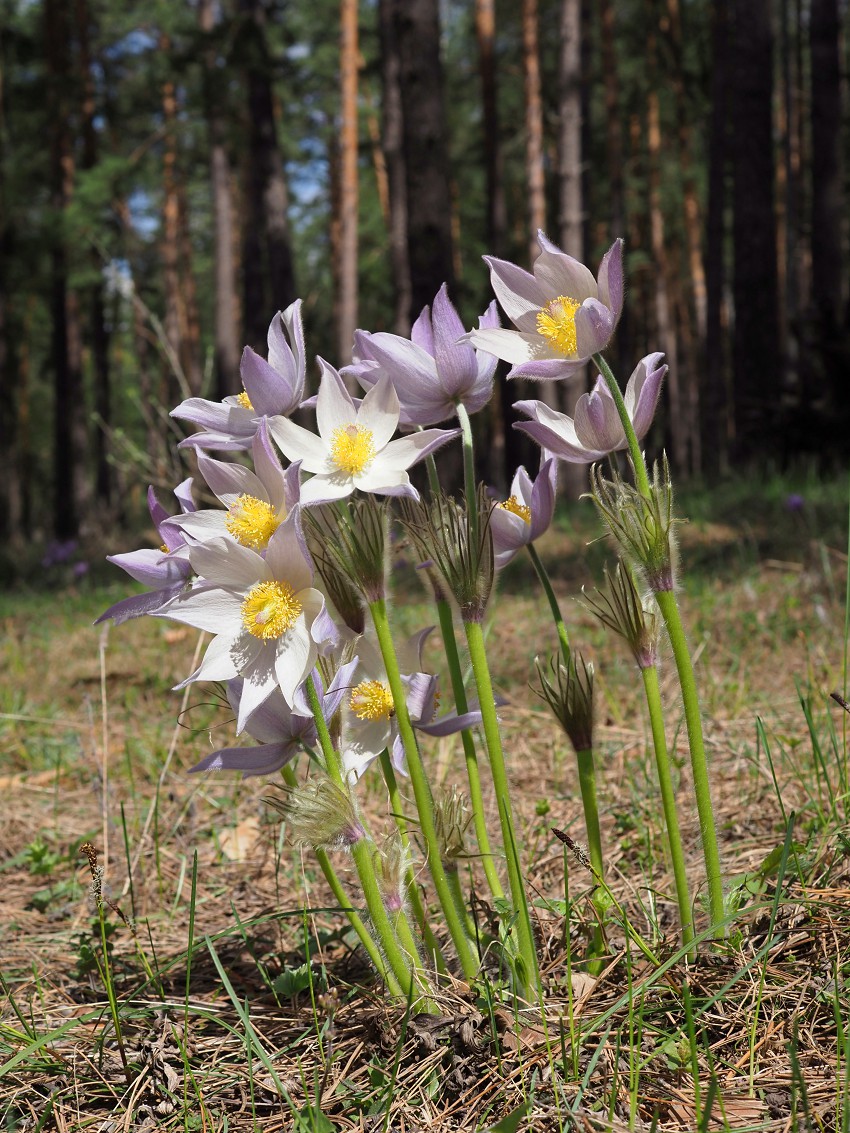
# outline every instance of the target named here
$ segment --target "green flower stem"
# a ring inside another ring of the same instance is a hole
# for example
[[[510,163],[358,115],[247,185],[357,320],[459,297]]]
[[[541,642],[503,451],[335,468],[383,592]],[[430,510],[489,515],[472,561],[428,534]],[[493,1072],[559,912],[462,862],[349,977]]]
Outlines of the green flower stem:
[[[478,760],[472,731],[467,729],[461,733],[477,842],[485,875],[494,898],[504,898],[504,892],[495,864],[486,823]],[[468,712],[468,703],[454,630],[452,610],[448,600],[440,599],[437,603],[438,616],[449,670],[455,704],[458,715]]]
[[[385,600],[377,599],[369,605],[396,712],[396,719],[403,744],[417,808],[421,833],[425,843],[429,868],[446,922],[457,952],[465,978],[471,981],[477,976],[479,963],[455,906],[440,857],[433,812],[433,799],[408,712],[405,695],[389,624]]]
[[[575,752],[588,842],[588,850],[593,872],[600,879],[603,875],[603,862],[601,836],[597,801],[594,753],[592,748]],[[593,903],[599,920],[593,931],[591,943],[591,955],[598,957],[604,954],[605,946],[602,925],[605,914],[605,905],[601,903]],[[596,975],[601,969],[601,963],[595,959],[589,966],[590,973]]]
[[[462,432],[463,461],[464,473],[464,487],[470,526],[472,546],[478,545],[478,508],[472,428],[468,413],[462,403],[457,403],[456,408],[458,419]]]
[[[391,995],[399,998],[403,996],[402,988],[391,969],[387,965],[379,949],[362,919],[355,910],[337,875],[326,851],[321,848],[314,848],[315,855],[323,874],[339,905],[340,909],[344,911],[379,975],[384,980]],[[290,766],[285,766],[282,770],[283,779],[290,788],[298,787],[298,779]]]
[[[432,956],[438,972],[443,973],[447,971],[441,948],[431,928],[422,902],[420,890],[411,867],[407,871],[406,880],[407,890],[413,913],[422,934],[428,955]],[[410,843],[407,822],[404,816],[403,804],[396,777],[387,749],[384,749],[379,758],[383,775],[388,792],[394,820],[405,849],[409,849]]]
[[[476,930],[476,925],[467,909],[460,883],[459,872],[456,865],[444,865],[448,884],[451,891],[457,908],[466,925],[467,933],[474,937]]]
[[[558,635],[564,661],[569,664],[571,653],[569,638],[557,598],[555,594],[547,571],[534,545],[529,543],[527,549],[536,573],[547,598]]]
[[[681,688],[689,744],[691,764],[708,885],[709,910],[713,929],[724,936],[724,905],[721,870],[705,750],[696,679],[674,591],[657,591],[655,597],[666,625],[674,656]]]
[[[671,641],[679,679],[688,735],[691,764],[698,812],[707,879],[710,918],[715,932],[724,935],[724,908],[721,871],[703,736],[697,685],[677,602],[673,591],[654,591]],[[651,490],[646,464],[616,379],[601,354],[595,354],[593,358],[603,376],[615,402],[626,437],[634,468],[636,484],[642,495],[649,499]]]
[[[363,838],[350,847],[362,888],[367,908],[380,945],[405,996],[410,994],[411,986],[418,984],[421,990],[428,987],[427,977],[415,952],[411,955],[406,954],[400,944],[389,918],[376,877],[372,857],[371,840]],[[307,700],[313,714],[327,773],[339,787],[345,788],[345,782],[323,714],[320,701],[312,678],[308,677],[305,686]]]
[[[683,944],[688,945],[693,941],[692,910],[670,768],[657,668],[653,665],[641,669],[650,720],[656,759],[656,764],[675,882]]]
[[[491,771],[498,802],[503,843],[505,849],[512,904],[516,913],[520,956],[524,965],[526,990],[530,988],[536,993],[539,989],[539,971],[531,922],[524,896],[525,892],[514,829],[508,782],[484,639],[480,623],[470,621],[464,623],[470,657],[475,678]]]
[[[593,354],[593,360],[603,377],[615,403],[623,427],[634,469],[636,484],[643,497],[650,498],[651,490],[645,460],[616,378],[601,353]]]

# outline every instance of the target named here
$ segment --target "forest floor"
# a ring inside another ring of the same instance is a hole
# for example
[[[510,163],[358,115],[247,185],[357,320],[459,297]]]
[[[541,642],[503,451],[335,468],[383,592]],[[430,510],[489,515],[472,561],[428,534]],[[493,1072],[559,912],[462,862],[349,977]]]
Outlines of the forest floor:
[[[517,1013],[495,1002],[493,988],[446,981],[437,1017],[409,1017],[375,981],[311,859],[286,844],[278,818],[264,803],[267,780],[186,775],[203,752],[233,742],[233,720],[211,689],[169,690],[189,672],[198,644],[196,632],[151,618],[104,630],[92,620],[129,588],[95,568],[75,583],[62,571],[0,598],[0,1111],[7,1130],[366,1130],[745,1129],[850,1131],[850,820],[847,790],[847,715],[828,695],[844,685],[847,497],[843,486],[807,483],[801,500],[788,498],[788,485],[763,483],[684,502],[682,605],[700,681],[726,893],[741,907],[721,945],[704,940],[688,963],[677,950],[671,873],[665,855],[647,720],[631,660],[573,598],[599,575],[606,556],[587,503],[540,543],[574,636],[597,665],[597,748],[606,876],[623,911],[653,949],[656,964],[629,946],[617,914],[607,927],[608,955],[597,979],[585,970],[592,884],[551,833],[552,825],[584,840],[576,768],[565,740],[530,689],[534,655],[556,645],[546,611],[524,561],[506,572],[487,632],[511,774],[547,994],[543,1006]],[[699,835],[672,663],[665,659],[662,675],[669,734],[674,739],[682,826],[692,892],[704,890]],[[458,743],[434,739],[427,751],[433,782],[459,782]],[[95,845],[107,900],[97,916],[84,842]],[[408,633],[429,615],[411,586],[399,619]],[[365,810],[385,808],[376,774],[362,783]]]

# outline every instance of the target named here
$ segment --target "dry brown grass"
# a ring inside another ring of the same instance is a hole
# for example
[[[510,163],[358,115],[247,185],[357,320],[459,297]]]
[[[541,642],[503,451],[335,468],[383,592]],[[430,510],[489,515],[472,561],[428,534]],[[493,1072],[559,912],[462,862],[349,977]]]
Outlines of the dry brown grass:
[[[526,687],[533,653],[552,646],[545,611],[516,572],[522,596],[506,598],[490,634],[497,679],[508,700],[502,714],[548,991],[544,1008],[513,1017],[458,981],[442,989],[441,1017],[410,1019],[375,984],[313,864],[287,847],[263,802],[264,782],[187,777],[186,770],[208,746],[224,744],[232,728],[211,695],[191,689],[188,711],[175,721],[180,696],[167,690],[188,671],[195,635],[151,619],[111,630],[101,663],[98,632],[90,627],[98,596],[25,597],[3,617],[3,713],[0,717],[0,918],[4,996],[0,1022],[0,1108],[10,1128],[35,1130],[299,1129],[292,1112],[320,1097],[328,1129],[481,1129],[530,1099],[529,1129],[696,1129],[697,1110],[683,1001],[685,981],[697,1012],[697,1064],[702,1104],[713,1093],[711,1128],[846,1130],[847,1080],[836,1019],[850,1029],[850,868],[844,803],[830,814],[827,790],[815,775],[795,682],[809,691],[825,748],[831,711],[840,737],[844,722],[826,700],[842,668],[842,555],[803,545],[799,557],[755,565],[732,583],[707,576],[685,607],[699,661],[724,872],[729,882],[757,869],[785,838],[785,815],[796,812],[795,844],[775,906],[775,876],[770,876],[721,949],[703,946],[695,962],[675,961],[675,909],[647,751],[647,730],[628,663],[579,606],[568,607],[575,635],[600,662],[599,755],[606,869],[613,891],[640,932],[655,940],[661,971],[627,949],[616,918],[609,927],[610,960],[596,982],[580,970],[588,932],[589,882],[574,863],[569,871],[570,920],[550,903],[565,899],[564,854],[548,830],[552,824],[581,837],[582,817],[572,756]],[[100,975],[83,945],[98,953],[86,862],[76,851],[90,837],[106,865],[106,892],[136,924],[137,939],[112,912],[111,964],[121,1009],[125,1072]],[[682,824],[693,891],[700,888],[703,867],[680,734]],[[571,544],[553,537],[542,546],[565,594],[576,593]],[[288,998],[274,981],[303,962],[306,939],[312,956],[313,989]],[[440,740],[429,749],[433,778],[452,782],[458,771],[456,745]],[[756,743],[755,716],[764,718],[780,788]],[[663,671],[671,728],[677,721],[674,674]],[[187,954],[192,907],[195,943],[187,992]],[[367,799],[376,816],[384,803],[374,780]],[[705,540],[726,546],[728,532],[711,528]],[[192,904],[192,861],[197,852],[197,885]],[[156,975],[147,981],[141,952]],[[253,1032],[246,1042],[245,1003]]]

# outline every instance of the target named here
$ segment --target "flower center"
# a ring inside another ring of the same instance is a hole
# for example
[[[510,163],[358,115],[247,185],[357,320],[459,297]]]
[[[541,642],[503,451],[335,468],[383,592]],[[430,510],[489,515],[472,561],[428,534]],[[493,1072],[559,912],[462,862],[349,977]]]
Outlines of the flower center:
[[[372,431],[360,425],[350,424],[334,430],[331,447],[331,458],[340,470],[351,476],[361,473],[375,455]]]
[[[253,410],[253,406],[247,392],[243,390],[240,394],[237,395],[236,402],[243,408],[249,410]]]
[[[302,610],[302,604],[295,596],[291,587],[285,582],[271,581],[259,583],[250,589],[243,600],[241,609],[243,624],[250,633],[265,641],[277,639],[294,626]]]
[[[391,693],[387,685],[378,680],[366,680],[357,685],[353,690],[350,697],[349,706],[359,720],[368,720],[389,719],[394,713],[394,707]]]
[[[274,506],[253,496],[242,494],[229,508],[225,522],[226,529],[242,545],[257,551],[264,550],[284,517],[279,516]]]
[[[560,296],[550,302],[538,312],[536,323],[538,333],[549,341],[553,348],[567,357],[577,354],[577,341],[575,325],[575,315],[582,304],[569,297]]]
[[[530,524],[531,516],[531,511],[530,507],[519,502],[516,496],[511,496],[506,500],[498,504],[499,507],[521,518],[526,524]]]

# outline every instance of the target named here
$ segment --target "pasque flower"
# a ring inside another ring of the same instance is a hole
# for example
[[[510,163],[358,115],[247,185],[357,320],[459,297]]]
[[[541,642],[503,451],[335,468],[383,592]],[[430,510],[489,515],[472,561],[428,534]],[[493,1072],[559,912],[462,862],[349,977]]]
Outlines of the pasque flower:
[[[248,746],[219,749],[204,756],[190,771],[236,770],[242,773],[243,777],[273,774],[291,760],[304,746],[313,747],[317,742],[316,724],[312,715],[300,715],[289,707],[279,689],[275,689],[264,703],[255,709],[247,719],[245,729],[251,737],[259,741],[259,746]],[[343,696],[350,687],[351,677],[357,665],[356,659],[339,667],[326,693],[322,693],[322,683],[317,669],[312,673],[326,722],[330,721],[338,709]],[[227,683],[227,700],[238,718],[244,682],[239,678]]]
[[[522,547],[532,543],[546,531],[551,524],[554,512],[557,477],[557,461],[550,457],[543,462],[536,478],[532,481],[524,466],[518,469],[511,484],[511,493],[508,499],[496,505],[490,515],[490,527],[492,534],[495,565],[497,571],[505,567]]]
[[[95,625],[111,618],[116,625],[133,618],[161,610],[188,586],[192,571],[183,533],[169,523],[171,518],[159,502],[152,486],[148,490],[148,504],[150,515],[162,544],[160,548],[143,549],[113,556],[106,556],[108,561],[122,567],[133,579],[151,588],[146,594],[131,596],[112,605],[97,619]],[[192,514],[195,509],[191,488],[193,478],[187,478],[173,490],[184,515]]]
[[[316,406],[318,436],[282,416],[272,418],[269,425],[272,436],[285,455],[292,461],[300,461],[303,469],[314,474],[301,488],[301,503],[307,505],[323,503],[348,497],[355,489],[386,495],[406,495],[418,499],[418,494],[410,482],[406,469],[458,434],[459,430],[423,430],[392,441],[399,422],[400,411],[399,400],[388,375],[381,378],[357,407],[335,368],[320,359],[322,375]]]
[[[306,360],[301,315],[301,300],[299,299],[273,318],[268,331],[268,362],[246,345],[239,365],[244,392],[217,402],[195,397],[187,399],[172,411],[171,415],[199,426],[201,430],[182,441],[179,447],[206,448],[223,451],[250,448],[260,420],[273,415],[289,416],[303,401],[306,370]]]
[[[539,230],[538,239],[541,251],[530,273],[512,263],[492,257],[484,257],[490,268],[492,286],[500,303],[518,330],[496,329],[474,330],[464,337],[475,347],[489,351],[513,365],[508,377],[538,380],[564,379],[577,372],[593,354],[605,348],[613,334],[621,314],[623,303],[622,240],[617,240],[605,255],[596,279],[585,265],[562,251]]]
[[[371,389],[385,374],[390,377],[400,403],[400,422],[404,425],[422,426],[433,425],[454,417],[460,403],[471,414],[483,408],[491,398],[497,358],[490,352],[475,349],[462,339],[465,329],[444,284],[435,298],[432,309],[426,306],[412,327],[410,340],[385,332],[371,333],[360,330],[355,331],[354,364],[343,368],[341,374],[355,376],[365,389]],[[491,329],[500,326],[494,301],[479,319],[479,329]]]
[[[614,400],[603,378],[599,376],[592,391],[579,397],[572,418],[550,408],[543,403],[535,400],[517,402],[514,407],[529,417],[531,421],[515,423],[515,428],[526,433],[535,441],[558,458],[571,463],[593,463],[613,451],[627,449],[627,442]],[[639,441],[643,439],[652,422],[667,366],[661,363],[663,353],[652,353],[641,359],[629,379],[624,396],[625,405]]]
[[[337,630],[326,611],[323,595],[312,586],[313,570],[300,533],[297,509],[279,527],[269,541],[265,556],[226,537],[214,538],[190,548],[190,561],[201,582],[191,591],[178,596],[162,615],[214,634],[201,665],[178,688],[198,680],[222,681],[241,676],[244,682],[237,720],[237,731],[242,732],[250,715],[279,687],[287,704],[293,705],[296,692],[314,667],[320,646],[336,640]]]
[[[202,509],[168,520],[166,525],[178,528],[195,540],[203,541],[218,536],[230,536],[238,542],[257,551],[264,551],[271,537],[299,500],[300,470],[298,465],[290,465],[285,472],[269,437],[266,420],[262,418],[251,444],[255,472],[237,463],[218,461],[201,452],[198,456],[198,468],[212,491],[224,505],[224,509]]]

